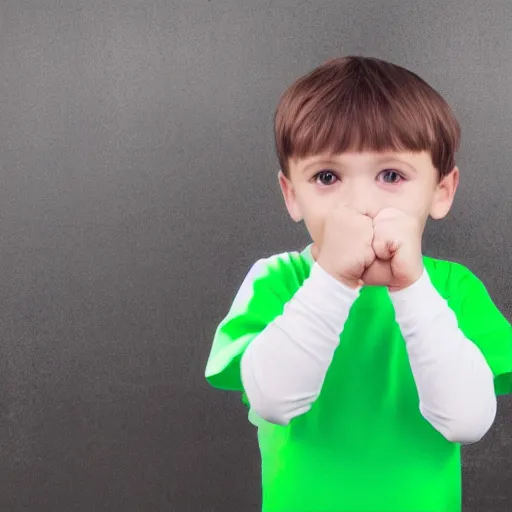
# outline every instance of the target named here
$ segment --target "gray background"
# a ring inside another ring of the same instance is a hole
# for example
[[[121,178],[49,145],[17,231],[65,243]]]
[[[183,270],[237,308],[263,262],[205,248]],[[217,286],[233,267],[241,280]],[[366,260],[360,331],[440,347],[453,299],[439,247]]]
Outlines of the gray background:
[[[452,105],[463,127],[463,144],[458,160],[463,179],[449,219],[428,228],[425,245],[428,255],[461,261],[482,278],[507,318],[512,316],[512,261],[510,239],[512,177],[509,151],[512,120],[512,5],[509,0],[463,1],[380,1],[130,0],[3,0],[0,4],[0,219],[1,255],[0,318],[0,510],[8,512],[257,511],[260,502],[258,453],[255,434],[238,396],[208,388],[203,375],[215,327],[224,316],[247,270],[258,259],[281,251],[302,249],[309,241],[304,227],[289,220],[279,191],[272,136],[272,116],[280,94],[294,79],[328,59],[343,54],[376,56],[412,69],[439,90]],[[464,511],[493,512],[512,510],[512,400],[501,397],[496,424],[483,441],[464,450]]]

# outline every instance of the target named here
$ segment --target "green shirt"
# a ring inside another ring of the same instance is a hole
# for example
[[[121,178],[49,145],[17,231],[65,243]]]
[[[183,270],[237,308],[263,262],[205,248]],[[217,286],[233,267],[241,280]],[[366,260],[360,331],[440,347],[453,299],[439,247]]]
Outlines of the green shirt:
[[[448,441],[424,419],[419,410],[419,399],[402,337],[387,290],[382,287],[363,287],[350,312],[320,394],[310,411],[293,419],[288,426],[274,425],[249,412],[249,417],[257,427],[262,466],[263,512],[461,512],[461,470],[460,445]],[[206,379],[214,387],[242,392],[243,401],[250,406],[244,392],[240,374],[240,359],[249,343],[271,322],[283,312],[284,307],[308,277],[313,262],[309,245],[304,251],[283,253],[259,261],[250,272],[227,315],[217,328],[206,369]],[[456,263],[424,257],[425,267],[434,286],[454,312],[464,335],[479,347],[494,374],[496,395],[512,393],[512,327],[494,304],[481,281],[465,267]]]

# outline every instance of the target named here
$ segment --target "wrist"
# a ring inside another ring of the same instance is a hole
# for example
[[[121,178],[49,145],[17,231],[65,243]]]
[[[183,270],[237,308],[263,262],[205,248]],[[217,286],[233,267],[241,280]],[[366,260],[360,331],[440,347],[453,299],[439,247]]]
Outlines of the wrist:
[[[320,267],[334,279],[343,285],[354,290],[356,290],[361,287],[361,279],[355,279],[344,276],[333,270],[327,265],[319,258],[316,262]]]
[[[316,279],[322,279],[325,284],[330,283],[331,289],[336,290],[342,291],[345,295],[347,294],[355,299],[359,294],[359,290],[360,286],[354,285],[350,286],[345,282],[333,273],[328,271],[317,262],[316,261],[312,268],[311,275],[317,276]]]
[[[399,292],[409,288],[416,284],[424,275],[426,271],[423,265],[422,267],[417,270],[412,276],[405,280],[399,285],[393,286],[388,286],[388,291],[392,293]]]
[[[362,282],[363,281],[359,280],[348,279],[341,277],[336,278],[343,284],[348,287],[355,290],[361,287],[362,286]]]
[[[421,293],[425,293],[425,287],[430,285],[430,278],[428,273],[424,267],[421,274],[417,279],[413,281],[409,281],[407,285],[401,286],[391,287],[387,287],[391,297],[396,298],[402,298],[402,297],[410,299],[414,296],[415,297],[421,296]]]

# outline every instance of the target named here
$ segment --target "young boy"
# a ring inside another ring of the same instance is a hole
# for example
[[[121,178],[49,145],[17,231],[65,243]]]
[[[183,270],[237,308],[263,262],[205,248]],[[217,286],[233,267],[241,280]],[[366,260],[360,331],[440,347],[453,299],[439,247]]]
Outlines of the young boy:
[[[331,60],[296,81],[282,96],[275,115],[276,148],[281,169],[278,178],[288,211],[294,222],[304,221],[313,242],[300,252],[287,252],[258,260],[248,273],[226,317],[216,329],[205,377],[216,388],[241,392],[252,423],[256,424],[262,461],[263,512],[461,512],[461,474],[460,445],[479,441],[491,427],[496,413],[496,396],[512,392],[512,328],[488,295],[483,283],[463,265],[422,256],[422,235],[427,218],[441,219],[449,213],[460,176],[453,157],[459,145],[460,128],[451,110],[439,94],[415,74],[399,66],[373,58],[348,57]]]

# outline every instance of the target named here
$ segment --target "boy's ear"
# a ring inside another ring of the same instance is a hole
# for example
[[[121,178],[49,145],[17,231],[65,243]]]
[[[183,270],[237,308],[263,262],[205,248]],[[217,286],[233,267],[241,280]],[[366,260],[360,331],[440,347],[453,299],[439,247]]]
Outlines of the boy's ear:
[[[454,198],[459,182],[459,169],[455,166],[438,184],[434,193],[434,196],[431,207],[430,216],[434,219],[438,220],[444,218],[449,212],[452,206]]]
[[[302,219],[302,215],[298,204],[296,198],[295,191],[293,185],[289,179],[285,176],[281,169],[278,173],[278,179],[281,191],[288,211],[291,218],[296,222],[300,222]]]

